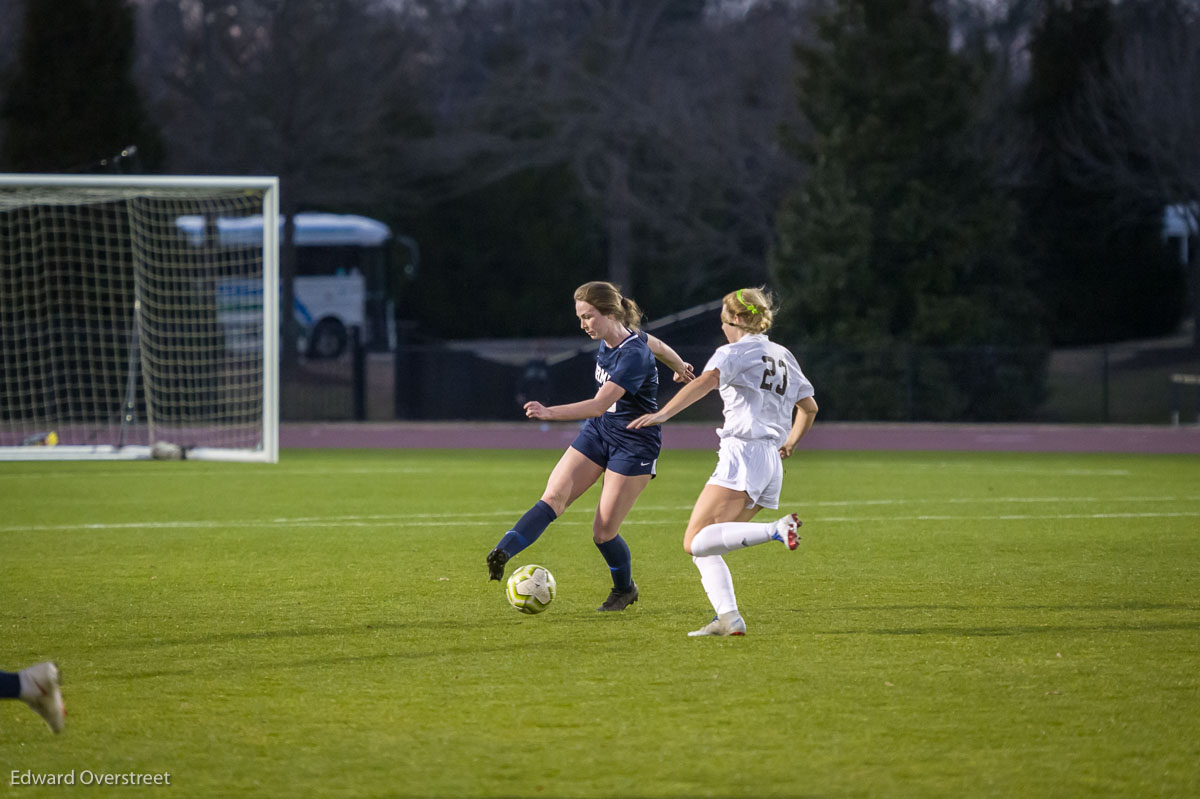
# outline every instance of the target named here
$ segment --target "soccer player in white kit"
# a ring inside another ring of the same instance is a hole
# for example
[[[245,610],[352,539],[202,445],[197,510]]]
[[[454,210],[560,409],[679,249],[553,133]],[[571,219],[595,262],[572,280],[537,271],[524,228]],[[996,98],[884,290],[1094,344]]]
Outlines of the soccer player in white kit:
[[[724,402],[724,425],[717,431],[720,439],[718,464],[694,506],[684,538],[684,547],[701,573],[701,582],[717,616],[709,623],[689,636],[744,636],[746,627],[738,609],[731,574],[722,556],[739,549],[778,540],[792,551],[798,546],[800,521],[794,512],[768,524],[749,521],[763,508],[778,509],[783,475],[782,460],[789,457],[812,425],[818,410],[813,388],[791,353],[765,336],[775,316],[770,295],[760,288],[745,288],[724,296],[721,311],[722,329],[729,343],[718,348],[697,378],[680,390],[661,410],[635,419],[628,426],[635,429],[663,423],[716,388]]]

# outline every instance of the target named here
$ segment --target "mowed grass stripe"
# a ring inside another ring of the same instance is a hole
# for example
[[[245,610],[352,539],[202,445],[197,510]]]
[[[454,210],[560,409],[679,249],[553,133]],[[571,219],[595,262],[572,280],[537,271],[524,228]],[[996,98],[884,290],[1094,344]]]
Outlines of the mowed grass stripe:
[[[435,527],[469,525],[494,527],[497,520],[516,518],[521,511],[509,510],[480,513],[412,514],[389,514],[234,520],[206,519],[160,521],[11,526],[0,524],[0,533],[79,530],[170,529],[244,527],[272,528],[336,526],[355,527]],[[1198,511],[1163,511],[1023,514],[922,514],[915,515],[806,516],[804,520],[811,526],[818,523],[881,522],[885,521],[1038,520],[1154,518],[1200,517]],[[1027,498],[948,499],[939,501],[956,505],[1049,502],[1057,504],[1068,502],[1097,503],[1100,499],[1088,497],[1047,499]],[[1200,497],[1143,497],[1112,497],[1104,501],[1114,503],[1200,502]],[[819,502],[810,504],[817,507],[839,506],[844,507],[912,504],[911,500],[883,500],[863,502]],[[642,514],[689,511],[691,506],[637,508]],[[625,525],[662,525],[663,521],[629,517]],[[577,518],[567,519],[565,513],[559,524],[579,523]],[[771,513],[764,510],[760,520],[766,520]],[[922,504],[939,504],[937,500],[925,500]],[[572,509],[578,518],[578,505]]]

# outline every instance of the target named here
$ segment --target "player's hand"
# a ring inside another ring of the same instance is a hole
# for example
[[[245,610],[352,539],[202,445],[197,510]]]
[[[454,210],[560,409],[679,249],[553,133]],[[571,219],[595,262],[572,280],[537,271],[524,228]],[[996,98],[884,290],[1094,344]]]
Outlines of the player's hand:
[[[673,373],[673,381],[679,383],[688,383],[695,379],[694,369],[691,363],[683,363],[684,369],[681,371]]]
[[[659,413],[642,415],[634,420],[627,425],[627,429],[639,429],[660,424],[664,421]]]
[[[551,419],[551,415],[549,409],[541,403],[536,401],[525,402],[524,408],[527,418],[542,420],[547,420]]]
[[[786,443],[779,448],[779,452],[781,459],[787,459],[793,454],[795,446],[794,444],[790,444]]]

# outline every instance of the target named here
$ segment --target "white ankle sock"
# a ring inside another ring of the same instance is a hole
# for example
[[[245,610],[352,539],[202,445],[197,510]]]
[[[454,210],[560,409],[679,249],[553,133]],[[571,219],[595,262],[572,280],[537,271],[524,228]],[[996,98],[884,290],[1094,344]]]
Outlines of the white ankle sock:
[[[737,612],[737,604],[730,571],[721,556],[711,556],[699,557],[693,556],[693,561],[700,572],[702,585],[715,611],[718,615],[732,611]]]
[[[724,522],[710,525],[700,530],[692,540],[691,549],[693,556],[718,556],[747,547],[762,544],[772,540],[775,522],[765,523],[741,522]]]

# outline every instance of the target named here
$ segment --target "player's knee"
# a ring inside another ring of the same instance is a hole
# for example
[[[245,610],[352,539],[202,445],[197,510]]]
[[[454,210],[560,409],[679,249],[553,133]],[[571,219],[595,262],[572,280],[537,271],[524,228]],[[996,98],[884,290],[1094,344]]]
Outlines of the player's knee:
[[[597,544],[602,544],[616,537],[619,531],[618,529],[610,529],[608,525],[597,522],[593,526],[593,541]]]
[[[561,516],[566,509],[569,503],[569,499],[565,493],[549,489],[542,495],[541,500],[551,507],[556,516]]]

